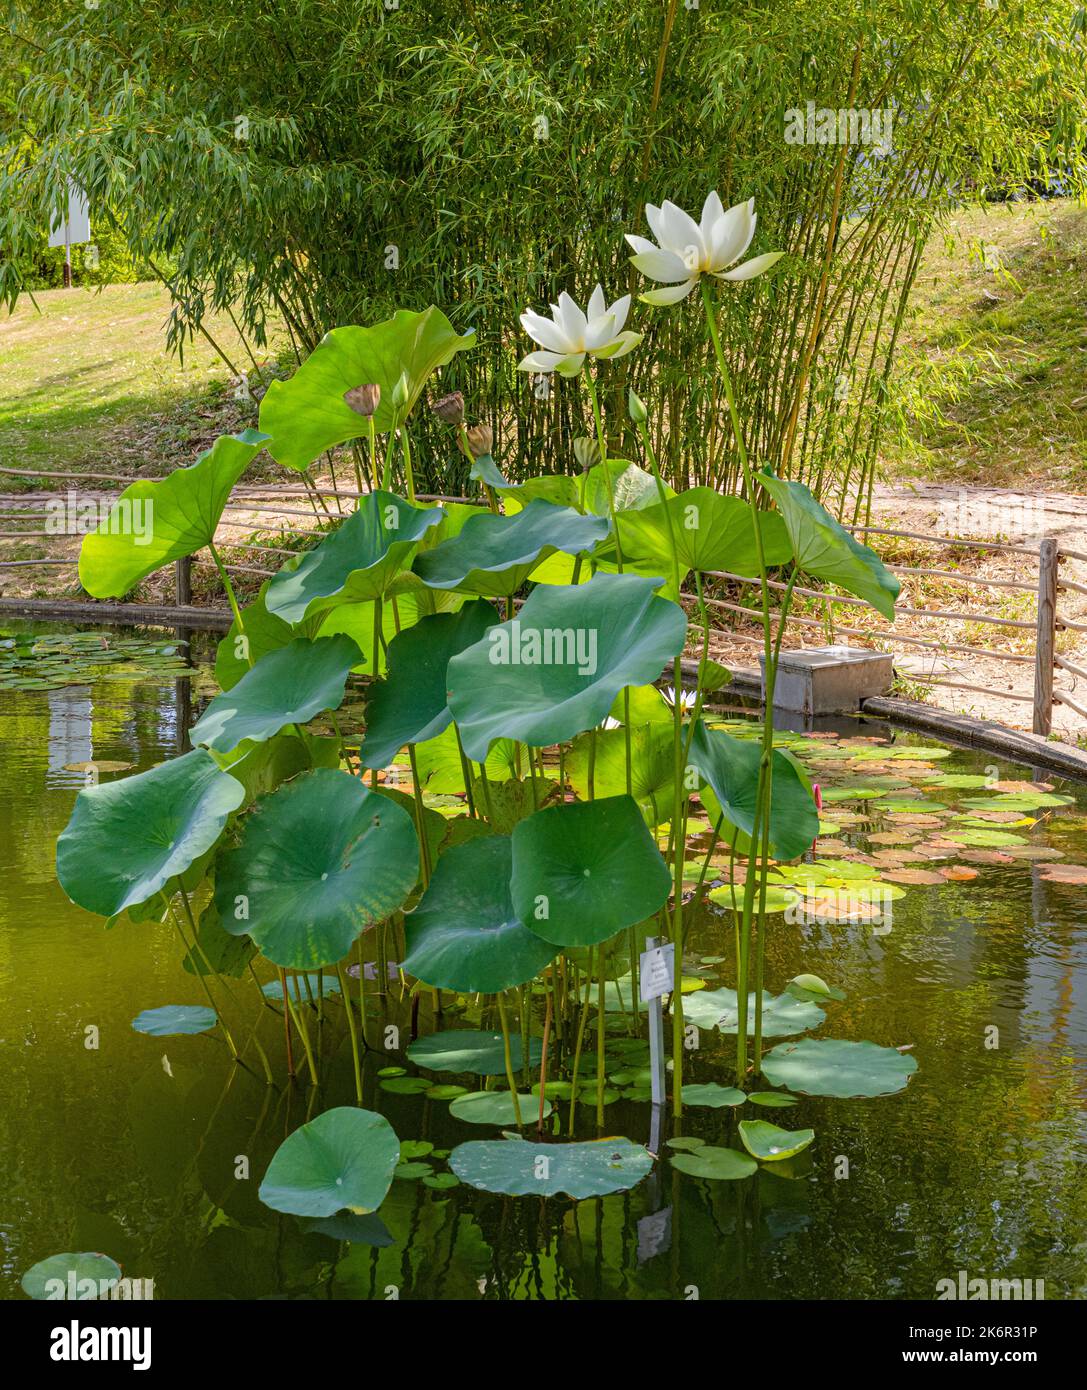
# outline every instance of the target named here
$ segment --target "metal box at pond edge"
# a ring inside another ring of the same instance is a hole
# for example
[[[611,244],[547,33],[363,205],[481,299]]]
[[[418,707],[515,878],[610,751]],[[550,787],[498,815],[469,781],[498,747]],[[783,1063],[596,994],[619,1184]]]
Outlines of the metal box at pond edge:
[[[774,694],[774,708],[814,715],[857,710],[862,700],[886,692],[893,679],[893,655],[842,646],[831,646],[794,651],[783,651],[780,656]],[[763,691],[765,695],[765,660],[760,656],[760,665],[763,669]]]

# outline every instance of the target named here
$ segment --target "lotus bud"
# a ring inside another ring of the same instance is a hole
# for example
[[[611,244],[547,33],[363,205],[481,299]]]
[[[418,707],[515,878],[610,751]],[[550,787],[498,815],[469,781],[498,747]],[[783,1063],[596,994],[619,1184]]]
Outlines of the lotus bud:
[[[632,389],[628,393],[628,413],[631,421],[637,425],[645,424],[648,418],[646,406]]]
[[[400,375],[393,389],[392,396],[392,404],[394,411],[399,413],[407,405],[410,398],[410,387],[407,372]]]
[[[595,441],[585,436],[574,440],[573,446],[575,457],[581,469],[586,471],[599,461],[599,447]]]
[[[431,410],[444,423],[457,426],[464,422],[465,404],[463,395],[459,391],[445,395],[432,404]]]
[[[466,437],[469,449],[473,457],[477,459],[491,454],[493,443],[493,431],[491,425],[484,423],[480,423],[466,429]]]
[[[355,412],[365,417],[371,417],[375,414],[381,399],[381,390],[379,385],[374,382],[360,385],[345,392],[343,398],[347,405]]]

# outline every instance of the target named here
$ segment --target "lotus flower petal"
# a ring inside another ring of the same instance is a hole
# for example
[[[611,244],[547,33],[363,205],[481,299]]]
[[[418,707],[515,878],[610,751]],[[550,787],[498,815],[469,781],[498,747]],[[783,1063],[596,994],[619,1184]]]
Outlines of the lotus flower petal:
[[[782,256],[784,252],[772,252],[755,257],[731,270],[718,273],[717,278],[733,282],[749,280],[758,276],[773,266]]]
[[[697,284],[697,278],[692,278],[679,285],[666,287],[659,290],[646,292],[640,296],[641,302],[656,306],[665,306],[680,302],[688,296]]]

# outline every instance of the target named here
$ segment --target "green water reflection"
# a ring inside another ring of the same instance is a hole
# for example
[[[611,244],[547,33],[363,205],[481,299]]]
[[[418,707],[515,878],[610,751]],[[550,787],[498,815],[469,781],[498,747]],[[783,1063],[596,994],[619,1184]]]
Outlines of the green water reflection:
[[[153,1278],[158,1298],[689,1298],[934,1298],[937,1280],[957,1276],[1045,1279],[1046,1298],[1087,1297],[1087,909],[1082,888],[1046,882],[1031,862],[986,868],[975,882],[908,889],[885,936],[861,926],[778,927],[769,952],[768,979],[779,983],[806,970],[843,987],[849,998],[832,1006],[821,1035],[913,1045],[921,1068],[903,1094],[871,1100],[808,1100],[762,1118],[818,1132],[810,1156],[786,1177],[762,1169],[750,1182],[706,1184],[677,1174],[666,1159],[631,1193],[587,1201],[512,1199],[397,1180],[380,1213],[393,1239],[385,1248],[339,1242],[262,1207],[255,1190],[280,1140],[312,1112],[355,1101],[350,1053],[336,1004],[320,1032],[324,1085],[316,1098],[305,1088],[274,1091],[228,1064],[228,1052],[211,1037],[151,1039],[132,1032],[131,1018],[155,1004],[204,1002],[168,926],[123,924],[111,932],[67,901],[54,879],[53,848],[83,776],[65,767],[97,757],[145,767],[173,753],[186,721],[185,682],[113,680],[83,687],[0,693],[0,1094],[2,1296],[17,1297],[20,1274],[54,1251],[96,1249],[114,1256],[132,1278]],[[386,1114],[402,1138],[426,1138],[442,1149],[489,1132],[451,1119],[446,1102],[382,1091],[377,1070],[401,1058],[373,1051],[365,1065],[365,1104]],[[1078,802],[1031,832],[1078,863],[1087,856],[1083,789]],[[652,1107],[619,1100],[607,1108],[607,1133],[648,1141]],[[733,1137],[735,1111],[689,1111],[685,1131],[722,1143]],[[729,1079],[725,1044],[704,1032],[691,1079]],[[726,920],[711,908],[693,931],[694,952],[728,954]],[[958,752],[941,769],[977,772],[985,761]],[[269,1014],[261,1035],[280,1069],[279,1034]],[[236,984],[247,1019],[260,1012],[255,989]],[[588,1106],[579,1132],[595,1136]]]

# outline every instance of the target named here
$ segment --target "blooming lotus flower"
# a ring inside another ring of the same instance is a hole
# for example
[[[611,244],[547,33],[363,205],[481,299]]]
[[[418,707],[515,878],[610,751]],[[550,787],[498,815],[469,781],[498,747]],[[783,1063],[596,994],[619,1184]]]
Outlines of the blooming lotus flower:
[[[525,331],[543,350],[529,353],[519,364],[519,370],[537,373],[558,372],[561,376],[571,377],[579,374],[586,355],[601,358],[621,357],[627,354],[641,341],[642,334],[623,330],[632,297],[627,294],[607,307],[602,288],[598,283],[592,294],[586,312],[582,310],[566,292],[561,293],[549,319],[528,309],[519,319]]]
[[[727,281],[749,280],[761,274],[777,262],[784,253],[775,252],[763,254],[737,265],[753,239],[757,221],[752,198],[725,211],[715,190],[705,200],[700,224],[675,204],[666,200],[660,208],[647,203],[645,215],[658,244],[628,233],[625,238],[636,254],[631,259],[633,265],[648,277],[669,287],[644,293],[641,301],[655,305],[673,304],[687,297],[705,273]]]
[[[696,691],[681,690],[680,695],[680,703],[684,711],[694,707],[697,699]],[[668,687],[662,691],[666,703],[674,709],[676,702],[676,692],[674,687]]]

